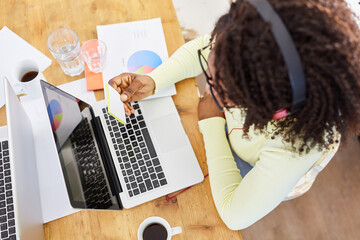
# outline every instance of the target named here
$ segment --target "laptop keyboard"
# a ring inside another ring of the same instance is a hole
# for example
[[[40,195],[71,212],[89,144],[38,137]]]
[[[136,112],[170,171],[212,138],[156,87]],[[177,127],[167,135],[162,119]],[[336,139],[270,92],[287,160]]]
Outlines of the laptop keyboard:
[[[11,179],[10,163],[9,154],[8,141],[2,141],[0,144],[0,233],[1,239],[5,239],[16,240],[15,222],[15,218],[13,200],[12,186]]]
[[[135,109],[135,113],[130,116],[126,116],[126,124],[122,124],[107,112],[107,108],[102,108],[106,122],[116,153],[129,196],[133,197],[160,187],[166,185],[167,181],[151,139],[138,103],[134,102],[129,104]]]
[[[81,177],[83,190],[84,191],[85,201],[88,208],[102,209],[106,209],[112,206],[111,198],[109,192],[103,172],[101,166],[99,155],[96,149],[95,145],[94,140],[91,134],[90,125],[85,117],[79,124],[75,130],[70,138],[71,140],[73,150],[78,166]]]

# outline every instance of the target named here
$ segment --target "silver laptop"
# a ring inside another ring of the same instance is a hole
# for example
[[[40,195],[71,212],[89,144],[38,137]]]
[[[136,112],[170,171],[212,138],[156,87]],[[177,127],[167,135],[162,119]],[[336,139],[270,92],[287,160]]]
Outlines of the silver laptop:
[[[39,240],[44,239],[43,224],[36,160],[32,127],[29,119],[17,97],[7,80],[4,80],[6,103],[6,111],[8,127],[0,127],[0,134],[1,137],[0,142],[0,229],[0,239],[28,239]]]
[[[82,101],[46,82],[41,81],[41,86],[61,165],[70,203],[74,208],[89,209],[115,209],[130,208],[203,181],[203,175],[189,141],[183,129],[176,109],[171,97],[130,103],[136,112],[126,119],[126,124],[122,124],[108,114],[105,100],[98,102],[92,106]]]

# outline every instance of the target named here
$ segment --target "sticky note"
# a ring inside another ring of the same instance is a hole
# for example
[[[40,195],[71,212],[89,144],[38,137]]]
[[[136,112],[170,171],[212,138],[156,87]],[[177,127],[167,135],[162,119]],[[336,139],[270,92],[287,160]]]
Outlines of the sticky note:
[[[88,91],[97,90],[103,89],[103,81],[102,72],[96,73],[90,71],[86,63],[85,64],[85,74],[87,89]]]
[[[106,82],[105,86],[106,96],[108,108],[108,113],[114,117],[117,120],[123,124],[127,123],[126,122],[126,116],[123,103],[120,99],[120,94],[112,87],[108,84]]]

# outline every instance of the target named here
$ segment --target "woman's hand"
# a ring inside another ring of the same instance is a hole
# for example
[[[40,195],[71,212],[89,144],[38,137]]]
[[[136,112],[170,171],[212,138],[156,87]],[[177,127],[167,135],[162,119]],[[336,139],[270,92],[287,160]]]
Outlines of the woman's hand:
[[[129,104],[129,102],[136,101],[143,99],[148,96],[152,95],[155,89],[155,84],[154,80],[150,77],[146,75],[142,75],[130,73],[123,73],[113,78],[107,83],[111,86],[118,92],[119,92],[121,101],[124,103],[125,112],[128,116],[135,112],[133,108]]]
[[[214,100],[210,94],[209,93],[205,93],[203,98],[200,101],[198,106],[198,110],[199,120],[201,120],[213,117],[223,117],[224,119],[224,115],[223,111],[220,111]]]

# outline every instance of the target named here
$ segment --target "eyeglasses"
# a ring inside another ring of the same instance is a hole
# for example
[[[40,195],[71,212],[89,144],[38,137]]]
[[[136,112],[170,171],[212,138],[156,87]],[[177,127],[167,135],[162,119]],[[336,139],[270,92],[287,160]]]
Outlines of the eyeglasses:
[[[203,48],[198,50],[198,54],[200,65],[202,69],[206,79],[207,83],[209,86],[210,92],[216,104],[220,110],[221,111],[223,111],[223,109],[217,100],[217,99],[214,94],[213,89],[214,85],[210,82],[214,79],[213,78],[210,71],[208,72],[207,73],[206,69],[209,69],[208,61],[207,60],[202,53],[203,51],[212,46],[213,43],[210,43],[209,45]],[[204,68],[203,62],[205,62],[206,66]]]

